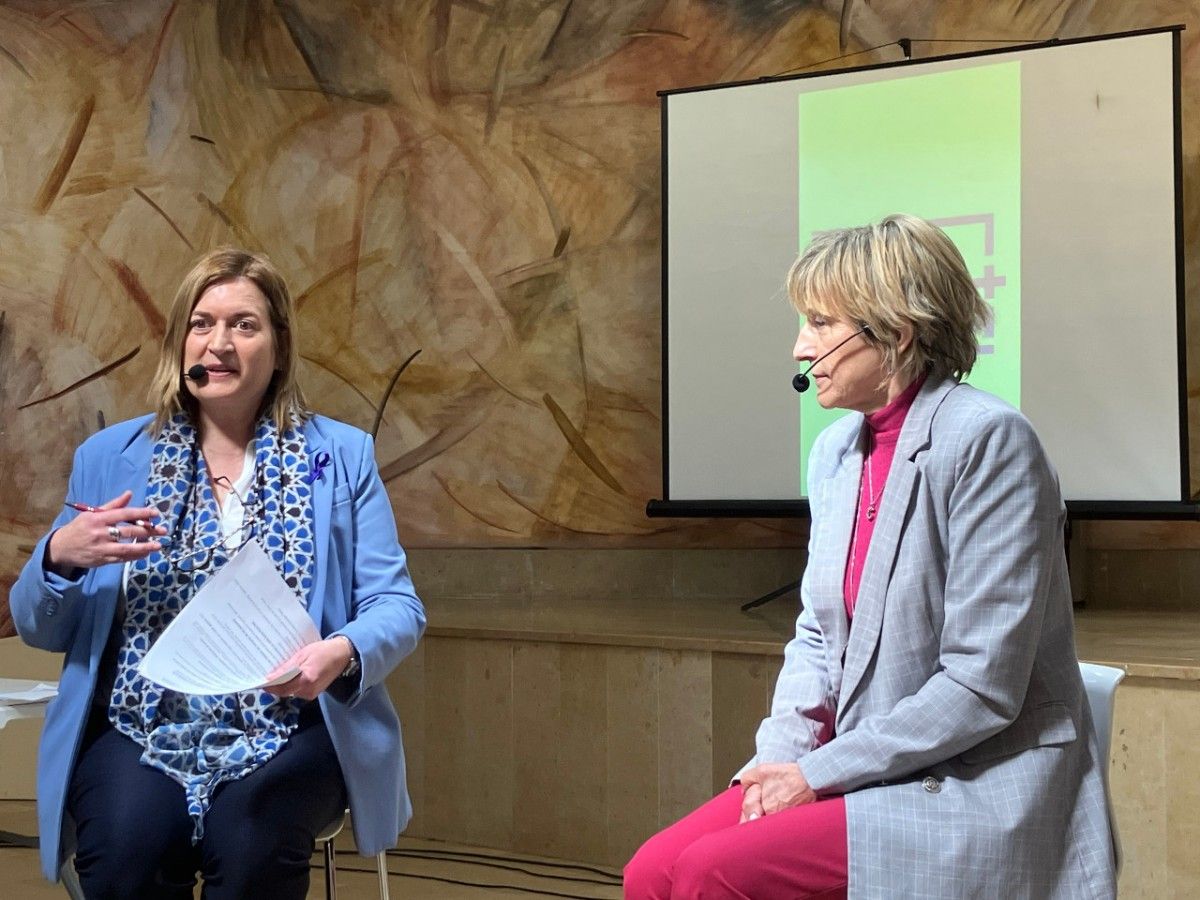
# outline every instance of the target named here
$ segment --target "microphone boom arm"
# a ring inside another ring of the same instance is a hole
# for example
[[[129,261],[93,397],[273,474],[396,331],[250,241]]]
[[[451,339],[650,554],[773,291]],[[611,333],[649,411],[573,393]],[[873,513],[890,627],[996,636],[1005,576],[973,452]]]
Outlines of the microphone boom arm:
[[[797,373],[792,380],[792,386],[797,392],[802,393],[810,387],[811,383],[808,377],[817,364],[838,350],[852,339],[863,334],[870,334],[870,328],[866,325],[862,325],[859,330],[840,342],[834,347],[814,360],[803,373]]]

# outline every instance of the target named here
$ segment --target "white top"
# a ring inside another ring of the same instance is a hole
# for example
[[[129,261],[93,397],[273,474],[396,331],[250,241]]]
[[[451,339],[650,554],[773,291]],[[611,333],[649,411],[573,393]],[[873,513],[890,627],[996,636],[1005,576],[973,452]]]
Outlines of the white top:
[[[254,479],[254,444],[253,439],[245,448],[242,472],[232,484],[232,489],[227,495],[221,508],[219,527],[226,549],[234,549],[244,542],[245,535],[237,533],[244,523],[245,511],[243,500],[248,494]]]

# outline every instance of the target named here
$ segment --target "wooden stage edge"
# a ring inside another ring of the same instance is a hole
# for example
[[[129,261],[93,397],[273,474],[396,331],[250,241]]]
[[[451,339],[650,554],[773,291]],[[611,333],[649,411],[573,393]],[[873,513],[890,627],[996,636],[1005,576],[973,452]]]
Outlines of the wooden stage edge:
[[[749,613],[740,612],[737,601],[695,600],[601,602],[565,601],[556,604],[439,598],[428,603],[429,636],[498,640],[617,646],[778,657],[792,632],[794,604],[776,601]],[[1122,667],[1130,677],[1200,681],[1200,612],[1127,609],[1099,610],[1076,609],[1076,650],[1081,660]]]

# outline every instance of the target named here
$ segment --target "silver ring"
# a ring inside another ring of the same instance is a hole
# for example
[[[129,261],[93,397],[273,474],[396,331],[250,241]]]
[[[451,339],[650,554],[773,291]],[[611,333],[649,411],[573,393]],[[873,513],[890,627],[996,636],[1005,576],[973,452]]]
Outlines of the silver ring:
[[[118,527],[114,525],[110,525],[107,529],[107,532],[110,538],[114,541],[120,541],[122,537],[121,533]]]

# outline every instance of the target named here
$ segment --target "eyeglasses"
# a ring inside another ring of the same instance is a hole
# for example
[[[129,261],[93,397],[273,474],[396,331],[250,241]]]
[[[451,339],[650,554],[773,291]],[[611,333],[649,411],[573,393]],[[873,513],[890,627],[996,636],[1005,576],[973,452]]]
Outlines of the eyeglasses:
[[[244,500],[227,477],[222,476],[213,480],[224,485],[229,493],[236,497],[242,509],[244,518],[242,525],[227,535],[222,533],[219,539],[209,546],[195,548],[195,522],[193,518],[191,549],[183,548],[167,554],[166,561],[174,569],[185,574],[189,574],[206,569],[212,564],[215,554],[219,551],[230,558],[256,536],[257,522],[250,516],[250,512]],[[192,491],[194,497],[194,484]]]
[[[215,554],[219,551],[231,557],[255,537],[258,524],[252,520],[244,523],[228,535],[222,534],[219,540],[209,546],[196,548],[189,550],[182,548],[177,552],[168,554],[166,560],[170,566],[180,572],[187,574],[206,569],[212,564]]]

